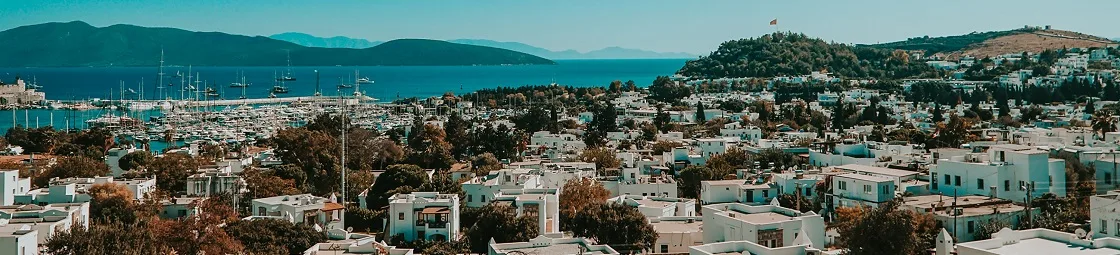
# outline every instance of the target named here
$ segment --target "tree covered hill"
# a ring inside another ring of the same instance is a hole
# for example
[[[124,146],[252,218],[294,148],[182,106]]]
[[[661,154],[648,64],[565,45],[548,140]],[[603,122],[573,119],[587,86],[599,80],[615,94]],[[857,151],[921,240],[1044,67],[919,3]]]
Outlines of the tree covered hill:
[[[169,65],[234,66],[286,66],[289,53],[292,65],[311,66],[330,66],[337,65],[358,66],[381,65],[410,66],[437,65],[496,65],[555,64],[550,60],[519,52],[489,47],[459,44],[435,40],[405,39],[390,41],[371,48],[359,49],[305,47],[292,43],[259,36],[248,36],[211,32],[197,32],[171,28],[153,28],[128,25],[114,25],[106,27],[95,27],[83,22],[47,23],[19,27],[0,32],[0,66],[16,67],[97,66],[153,66],[159,64],[159,58],[162,50]]]
[[[904,41],[893,42],[869,45],[860,45],[860,46],[884,49],[919,50],[924,51],[929,54],[958,51],[966,48],[972,45],[980,43],[989,39],[1026,32],[1022,30],[1010,30],[1006,31],[997,31],[983,32],[979,33],[975,32],[963,35],[939,37],[931,37],[927,36],[910,38]]]
[[[903,78],[927,75],[935,71],[924,63],[909,60],[909,56],[903,52],[869,47],[859,47],[843,44],[829,43],[817,38],[811,38],[803,34],[785,33],[774,33],[755,38],[734,40],[722,43],[717,50],[696,60],[689,61],[677,72],[681,75],[700,78],[737,77],[766,77],[800,75],[808,74],[813,71],[827,71],[842,77],[853,78]]]

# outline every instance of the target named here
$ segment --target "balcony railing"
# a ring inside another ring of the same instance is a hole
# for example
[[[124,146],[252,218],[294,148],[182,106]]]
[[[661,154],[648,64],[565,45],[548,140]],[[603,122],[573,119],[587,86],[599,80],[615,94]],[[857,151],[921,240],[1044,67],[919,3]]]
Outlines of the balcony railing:
[[[429,228],[446,228],[448,223],[449,222],[439,221],[431,221],[420,220],[416,221],[416,226],[425,226]]]

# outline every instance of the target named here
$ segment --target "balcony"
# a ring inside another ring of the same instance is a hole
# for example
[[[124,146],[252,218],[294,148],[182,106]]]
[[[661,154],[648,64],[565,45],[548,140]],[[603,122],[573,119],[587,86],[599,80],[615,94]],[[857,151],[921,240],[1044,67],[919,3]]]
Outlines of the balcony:
[[[416,226],[425,226],[428,228],[447,228],[447,226],[448,222],[444,221],[435,221],[421,220],[417,220],[416,222]]]

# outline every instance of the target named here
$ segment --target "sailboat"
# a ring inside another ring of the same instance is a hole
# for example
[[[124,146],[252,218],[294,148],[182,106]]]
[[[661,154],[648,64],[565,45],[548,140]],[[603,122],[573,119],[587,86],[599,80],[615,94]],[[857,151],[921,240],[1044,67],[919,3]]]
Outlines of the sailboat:
[[[275,94],[279,94],[288,93],[288,88],[284,85],[284,81],[283,77],[275,79],[280,83],[276,85],[269,91],[273,94],[273,98]]]
[[[245,87],[249,86],[250,84],[244,82],[245,78],[243,72],[238,79],[235,79],[235,81],[239,80],[242,82],[234,82],[230,84],[230,87],[234,88]]]
[[[339,79],[339,84],[336,86],[338,89],[351,88],[353,87],[353,85],[347,84],[346,85],[341,77]]]
[[[37,83],[37,76],[35,77],[33,77],[33,79],[31,83],[27,83],[25,86],[26,89],[40,89],[43,87]]]
[[[296,78],[292,76],[291,72],[291,68],[290,51],[288,51],[287,58],[287,72],[283,75],[277,78],[277,81],[296,81]]]

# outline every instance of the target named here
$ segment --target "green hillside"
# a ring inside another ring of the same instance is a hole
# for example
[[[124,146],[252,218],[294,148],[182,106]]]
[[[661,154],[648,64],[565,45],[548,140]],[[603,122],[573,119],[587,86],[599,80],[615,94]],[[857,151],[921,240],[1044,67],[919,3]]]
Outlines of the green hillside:
[[[923,50],[928,54],[957,51],[965,49],[972,45],[980,43],[994,38],[1027,32],[1026,30],[1018,29],[1020,30],[997,31],[983,32],[979,33],[975,32],[963,35],[936,37],[931,37],[927,36],[910,38],[904,41],[893,42],[869,45],[859,45],[862,46],[885,49],[918,50]]]
[[[116,25],[100,28],[82,22],[48,23],[19,27],[0,32],[0,66],[14,67],[95,66],[153,66],[158,64],[161,48],[165,53],[166,65],[229,66],[286,66],[286,57],[289,51],[293,66],[327,66],[340,65],[353,66],[390,65],[395,66],[555,64],[550,60],[514,51],[488,47],[458,44],[434,40],[406,39],[390,41],[374,47],[364,49],[318,48],[308,47],[260,36],[254,37],[213,32],[198,32],[169,28],[152,28],[129,25]]]
[[[804,75],[814,71],[826,70],[838,76],[850,78],[901,78],[927,75],[934,70],[927,65],[916,61],[911,62],[906,54],[896,54],[891,50],[855,46],[825,42],[820,39],[808,37],[802,34],[774,33],[755,38],[742,39],[725,42],[715,51],[708,56],[704,56],[699,59],[689,61],[677,73],[682,75],[701,78],[736,77],[764,77]]]

